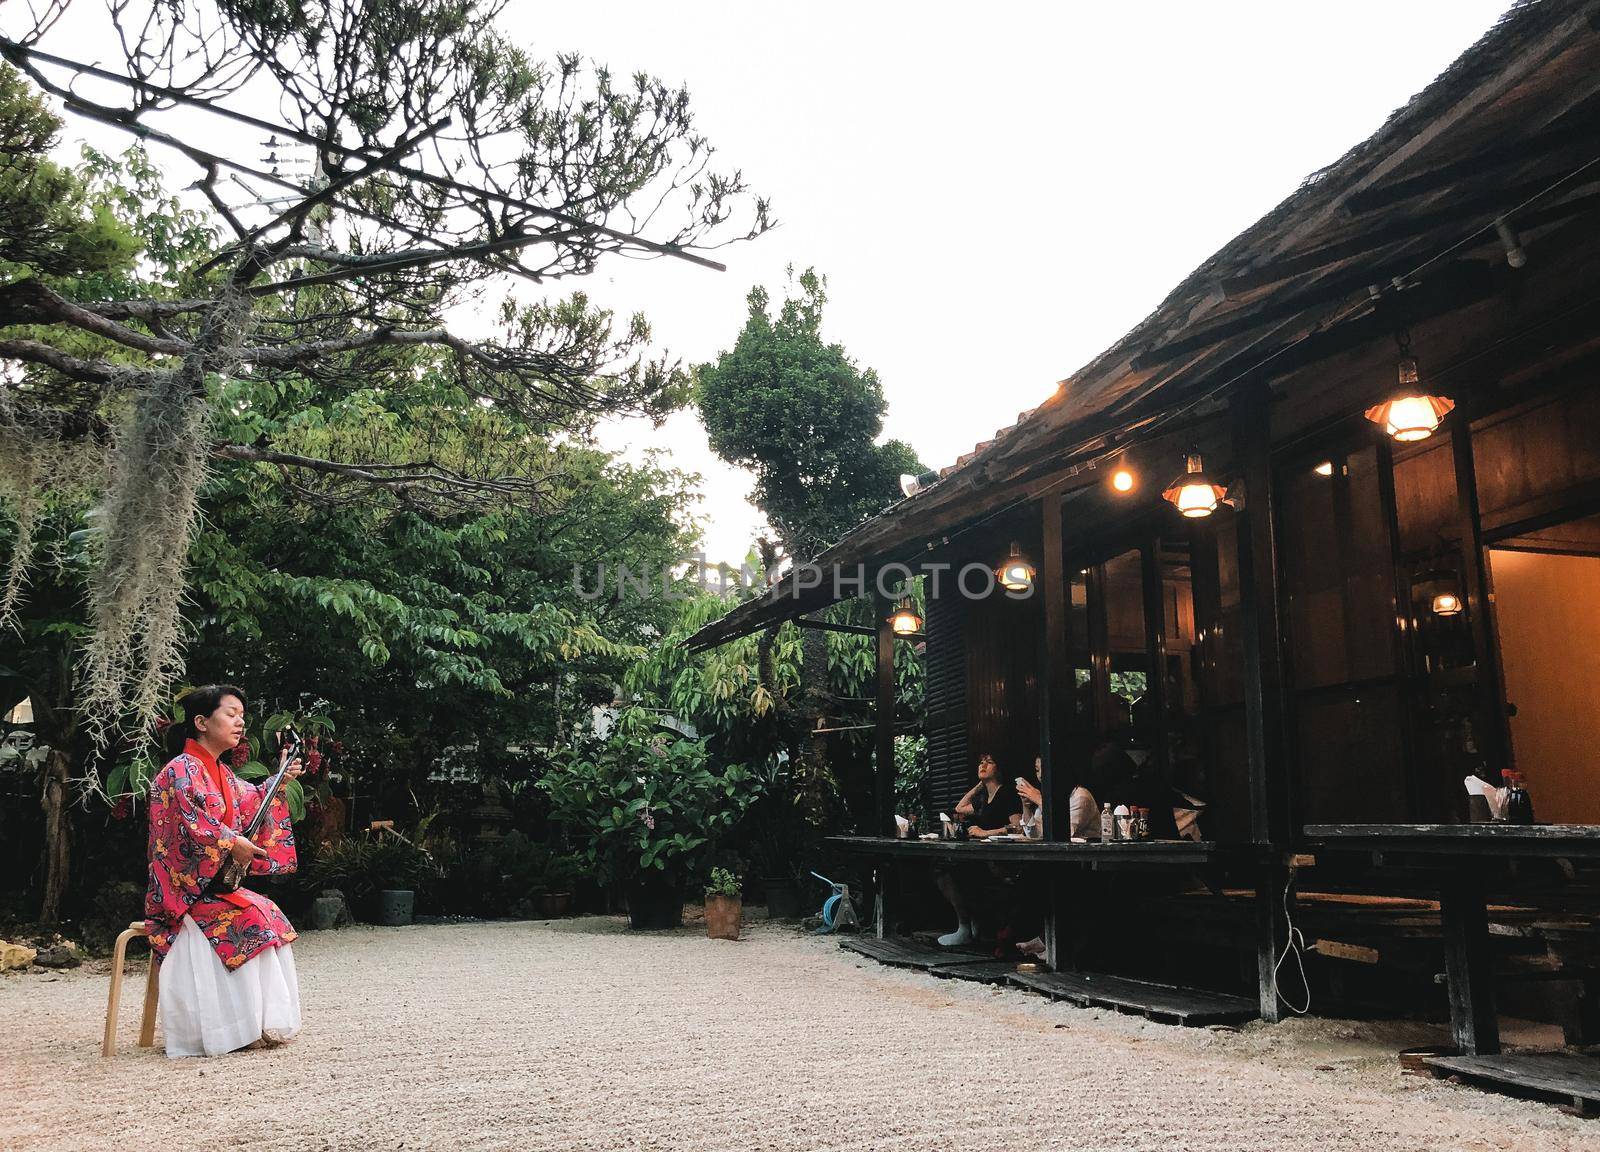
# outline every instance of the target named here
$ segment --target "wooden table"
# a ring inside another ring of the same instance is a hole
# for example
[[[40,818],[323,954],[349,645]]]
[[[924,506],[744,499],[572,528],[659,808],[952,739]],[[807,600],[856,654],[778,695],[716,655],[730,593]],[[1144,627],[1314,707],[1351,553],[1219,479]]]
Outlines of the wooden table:
[[[1491,1056],[1501,1052],[1490,958],[1484,866],[1489,861],[1534,857],[1600,860],[1600,826],[1581,825],[1437,824],[1342,824],[1305,826],[1305,845],[1317,853],[1365,853],[1380,867],[1415,867],[1420,863],[1434,872],[1440,898],[1448,990],[1455,1045],[1464,1056]]]
[[[827,838],[827,845],[850,854],[881,859],[880,873],[913,861],[944,865],[994,863],[1012,866],[1049,866],[1045,928],[1046,960],[1053,969],[1061,966],[1062,893],[1055,878],[1069,867],[1094,871],[1187,868],[1242,864],[1258,859],[1259,851],[1248,845],[1180,840],[1117,841],[1105,843],[1020,840],[934,841],[863,836],[836,836]],[[888,932],[887,892],[890,887],[886,876],[880,874],[873,925],[880,939]]]
[[[1240,858],[1248,849],[1243,846],[1181,840],[1157,840],[1078,843],[1028,840],[993,841],[989,840],[944,841],[903,840],[889,837],[837,836],[827,838],[827,844],[851,853],[902,859],[921,859],[945,863],[1003,862],[1009,864],[1069,864],[1101,869],[1180,864],[1207,864],[1222,858]]]
[[[849,943],[846,947],[885,962],[927,967],[928,954],[942,951],[888,939],[887,891],[891,886],[883,872],[898,865],[919,861],[934,865],[998,863],[1013,867],[1049,869],[1044,937],[1047,965],[1055,971],[1035,977],[1008,976],[1011,982],[1054,997],[1115,1007],[1118,1011],[1139,1011],[1151,1018],[1189,1024],[1246,1020],[1259,1014],[1256,1000],[1101,974],[1062,973],[1063,894],[1055,878],[1069,869],[1084,871],[1183,869],[1254,863],[1262,857],[1261,851],[1248,845],[1180,840],[1157,840],[1078,843],[1028,840],[905,840],[889,837],[839,836],[827,838],[827,845],[850,854],[875,858],[881,862],[874,925],[876,940]],[[968,975],[964,970],[952,970],[950,976]]]

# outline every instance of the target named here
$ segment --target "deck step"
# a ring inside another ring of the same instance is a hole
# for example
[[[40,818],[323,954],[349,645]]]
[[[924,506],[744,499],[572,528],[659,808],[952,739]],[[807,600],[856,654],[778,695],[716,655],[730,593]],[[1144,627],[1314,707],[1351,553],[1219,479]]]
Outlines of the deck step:
[[[859,954],[888,965],[928,970],[937,967],[987,962],[991,957],[966,949],[946,948],[912,938],[894,937],[881,939],[869,936],[844,937],[840,941],[841,949]]]
[[[1005,984],[1009,977],[1016,974],[1017,963],[993,960],[978,960],[934,965],[927,970],[936,977],[992,984]]]
[[[1013,973],[1007,980],[1013,985],[1085,1007],[1103,1007],[1143,1016],[1159,1022],[1195,1027],[1245,1022],[1259,1015],[1257,1003],[1242,997],[1167,985],[1104,974],[1084,973]]]
[[[1569,1052],[1514,1052],[1496,1055],[1424,1057],[1423,1063],[1437,1076],[1457,1076],[1477,1084],[1556,1098],[1580,1116],[1600,1116],[1600,1058]]]

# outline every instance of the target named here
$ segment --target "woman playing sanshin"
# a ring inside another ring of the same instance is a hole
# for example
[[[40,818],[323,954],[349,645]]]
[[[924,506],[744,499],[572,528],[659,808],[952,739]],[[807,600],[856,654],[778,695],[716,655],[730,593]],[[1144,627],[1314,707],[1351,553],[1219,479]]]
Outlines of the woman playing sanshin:
[[[274,795],[252,839],[241,833],[260,810],[272,781],[253,787],[220,761],[245,735],[244,693],[230,685],[212,685],[190,690],[178,701],[185,719],[168,729],[163,740],[170,759],[150,784],[149,875],[145,910],[152,948],[159,961],[159,1011],[168,1057],[216,1055],[247,1047],[271,1046],[293,1037],[301,1023],[298,986],[291,944],[297,934],[272,900],[242,887],[224,892],[214,880],[231,857],[253,876],[292,873],[297,861],[289,812],[281,795]],[[287,765],[286,776],[298,776],[302,770],[297,758]]]

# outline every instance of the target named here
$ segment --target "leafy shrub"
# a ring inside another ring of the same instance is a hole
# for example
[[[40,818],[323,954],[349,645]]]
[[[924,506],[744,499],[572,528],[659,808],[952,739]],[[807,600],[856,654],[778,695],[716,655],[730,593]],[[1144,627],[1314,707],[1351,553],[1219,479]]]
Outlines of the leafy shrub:
[[[650,875],[681,881],[698,873],[715,848],[716,839],[732,827],[759,793],[759,781],[740,764],[713,770],[702,743],[651,732],[650,716],[637,708],[624,712],[608,740],[559,752],[553,768],[538,784],[551,800],[551,818],[566,827],[570,843],[580,845],[580,858],[605,883],[626,884]]]

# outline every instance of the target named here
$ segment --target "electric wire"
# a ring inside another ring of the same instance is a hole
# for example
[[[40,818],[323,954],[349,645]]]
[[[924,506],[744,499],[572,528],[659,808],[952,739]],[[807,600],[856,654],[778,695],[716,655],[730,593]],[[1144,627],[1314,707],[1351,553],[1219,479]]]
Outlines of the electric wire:
[[[1286,934],[1284,948],[1275,963],[1272,972],[1272,988],[1277,999],[1297,1015],[1306,1015],[1310,1009],[1312,996],[1304,964],[1304,954],[1307,949],[1303,934],[1293,923],[1290,895],[1294,880],[1292,869],[1285,883],[1282,895],[1282,901]],[[1295,962],[1305,997],[1304,1007],[1297,1006],[1285,995],[1280,984],[1279,975],[1285,963],[1292,956]]]

